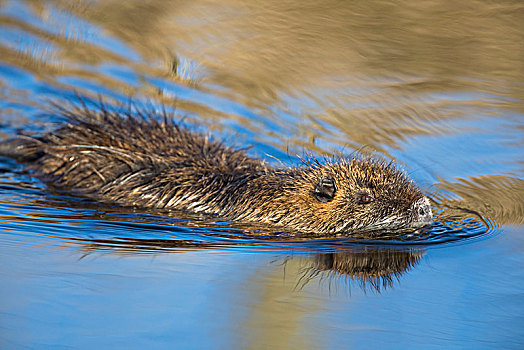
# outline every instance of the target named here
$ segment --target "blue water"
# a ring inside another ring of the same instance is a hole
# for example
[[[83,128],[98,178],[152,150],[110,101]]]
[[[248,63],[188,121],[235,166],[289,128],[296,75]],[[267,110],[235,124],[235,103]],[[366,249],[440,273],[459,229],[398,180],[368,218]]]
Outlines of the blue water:
[[[323,1],[307,6],[297,1],[237,2],[104,2],[14,1],[0,3],[0,140],[19,134],[40,134],[54,129],[64,121],[50,111],[50,104],[64,104],[80,96],[114,105],[132,100],[155,110],[167,109],[193,128],[238,147],[252,146],[248,153],[275,165],[297,165],[304,154],[320,157],[361,152],[396,161],[430,197],[436,222],[414,233],[379,238],[291,236],[275,229],[168,211],[118,207],[55,191],[25,172],[22,164],[0,157],[0,349],[38,348],[170,348],[191,349],[272,348],[279,349],[416,348],[520,349],[524,347],[524,193],[523,145],[524,111],[522,57],[523,33],[520,2],[447,4],[411,1],[350,4]]]

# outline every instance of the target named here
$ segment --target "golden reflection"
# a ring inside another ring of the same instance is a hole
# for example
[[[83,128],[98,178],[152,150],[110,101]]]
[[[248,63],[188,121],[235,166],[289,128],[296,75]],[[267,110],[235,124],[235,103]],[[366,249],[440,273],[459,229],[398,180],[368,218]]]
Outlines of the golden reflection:
[[[261,344],[270,349],[316,349],[321,348],[320,339],[314,337],[315,332],[311,327],[313,322],[308,322],[308,318],[322,310],[324,302],[320,299],[305,298],[303,294],[295,291],[295,281],[296,273],[300,268],[301,260],[291,259],[285,264],[273,269],[265,269],[248,279],[239,287],[247,291],[252,298],[246,313],[246,319],[240,323],[238,337],[243,347],[249,349],[259,349]]]
[[[524,224],[524,180],[508,176],[498,175],[487,175],[485,176],[471,177],[467,179],[459,179],[455,182],[441,181],[437,186],[458,195],[461,199],[440,198],[436,195],[435,199],[443,203],[450,208],[467,208],[468,210],[475,211],[484,217],[491,218],[502,224]]]
[[[422,251],[398,251],[385,249],[370,248],[361,250],[317,254],[311,257],[289,258],[278,268],[268,271],[266,266],[260,274],[254,275],[241,286],[254,299],[249,308],[246,322],[241,323],[240,338],[245,341],[244,347],[257,349],[257,344],[264,344],[269,348],[278,348],[314,349],[322,346],[315,334],[310,317],[325,309],[325,299],[306,297],[307,293],[302,293],[302,288],[319,288],[325,292],[333,293],[347,280],[356,282],[361,288],[378,292],[393,285],[393,281],[399,279],[402,274],[418,263],[423,253]],[[313,279],[322,283],[311,283]],[[348,292],[345,288],[342,292]]]
[[[55,82],[60,76],[79,77],[126,94],[139,94],[171,104],[177,99],[181,109],[196,113],[209,120],[235,120],[269,140],[277,138],[276,147],[312,150],[321,154],[333,153],[319,139],[340,147],[368,145],[384,153],[388,147],[399,147],[402,140],[418,135],[450,132],[444,121],[470,118],[483,111],[487,99],[478,93],[497,95],[487,103],[505,109],[524,111],[522,96],[524,37],[521,1],[488,2],[479,0],[464,3],[448,0],[417,1],[404,0],[381,2],[324,0],[305,4],[301,1],[251,1],[229,0],[219,2],[197,1],[103,1],[27,0],[28,8],[49,26],[60,29],[55,34],[14,17],[0,16],[0,25],[34,36],[38,39],[27,52],[1,46],[3,61],[23,68],[52,84],[79,89],[83,88]],[[95,68],[107,64],[129,68],[140,76],[160,77],[242,103],[262,116],[257,120],[231,112],[220,112],[217,107],[168,95],[144,79],[132,85]],[[265,119],[294,135],[272,135],[275,129],[264,127]],[[469,108],[450,97],[457,93],[466,94]],[[113,49],[111,43],[101,44],[106,37],[121,43],[122,49]],[[283,113],[291,115],[293,122],[281,117]],[[287,109],[291,99],[295,108]]]

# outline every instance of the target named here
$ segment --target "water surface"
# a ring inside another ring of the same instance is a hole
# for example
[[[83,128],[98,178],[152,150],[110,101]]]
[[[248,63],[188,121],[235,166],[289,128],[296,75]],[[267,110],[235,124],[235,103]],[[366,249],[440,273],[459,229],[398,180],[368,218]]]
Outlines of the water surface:
[[[132,100],[160,110],[163,106],[196,129],[237,147],[251,146],[249,154],[279,166],[297,164],[305,153],[318,157],[352,154],[355,150],[398,162],[431,198],[436,222],[414,234],[370,240],[356,237],[310,237],[187,214],[112,206],[50,190],[10,159],[0,158],[0,347],[5,348],[241,348],[454,348],[522,348],[524,344],[524,154],[524,25],[524,7],[520,1],[416,1],[356,2],[320,1],[308,3],[293,1],[111,1],[0,1],[0,138],[23,134],[39,134],[54,129],[63,121],[49,110],[50,103],[63,104],[79,95],[117,105]]]

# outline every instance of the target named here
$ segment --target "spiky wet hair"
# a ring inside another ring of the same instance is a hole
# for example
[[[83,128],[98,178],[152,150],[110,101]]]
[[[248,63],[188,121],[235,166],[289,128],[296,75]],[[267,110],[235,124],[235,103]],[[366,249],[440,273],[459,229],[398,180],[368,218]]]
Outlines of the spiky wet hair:
[[[425,197],[406,175],[392,164],[369,158],[356,156],[351,158],[338,158],[321,162],[309,160],[303,166],[271,170],[264,175],[251,181],[246,189],[246,202],[235,207],[243,206],[245,210],[238,218],[243,220],[268,222],[307,232],[338,233],[367,229],[400,228],[410,226],[417,221],[418,213],[413,213],[413,204]],[[271,213],[270,217],[265,213]]]
[[[55,186],[102,201],[134,206],[173,209],[216,215],[235,220],[275,225],[294,231],[330,234],[365,229],[406,227],[421,221],[413,204],[425,197],[407,177],[392,164],[364,157],[338,158],[321,162],[311,159],[305,160],[301,166],[275,168],[260,160],[251,158],[244,151],[228,147],[204,134],[193,132],[164,113],[160,118],[155,114],[134,109],[110,109],[101,104],[95,108],[88,108],[84,102],[72,108],[58,108],[68,122],[56,130],[41,137],[21,137],[2,143],[0,152],[26,163],[36,176]]]

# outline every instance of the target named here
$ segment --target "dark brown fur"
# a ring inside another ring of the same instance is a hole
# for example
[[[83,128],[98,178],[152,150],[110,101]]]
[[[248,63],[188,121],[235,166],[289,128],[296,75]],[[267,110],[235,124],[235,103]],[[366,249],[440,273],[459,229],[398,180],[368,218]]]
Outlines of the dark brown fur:
[[[244,151],[233,149],[173,122],[165,116],[163,122],[137,112],[122,113],[110,111],[104,107],[93,109],[83,107],[60,111],[69,121],[63,127],[40,138],[20,137],[0,144],[0,153],[26,163],[36,176],[61,188],[102,201],[141,207],[168,208],[216,215],[234,220],[274,225],[303,232],[330,234],[366,229],[394,229],[424,225],[432,219],[428,200],[406,176],[392,165],[370,159],[357,158],[330,160],[322,164],[316,161],[306,161],[303,167],[274,168],[262,161],[248,157]],[[362,203],[363,194],[372,197],[373,201],[366,204]]]

